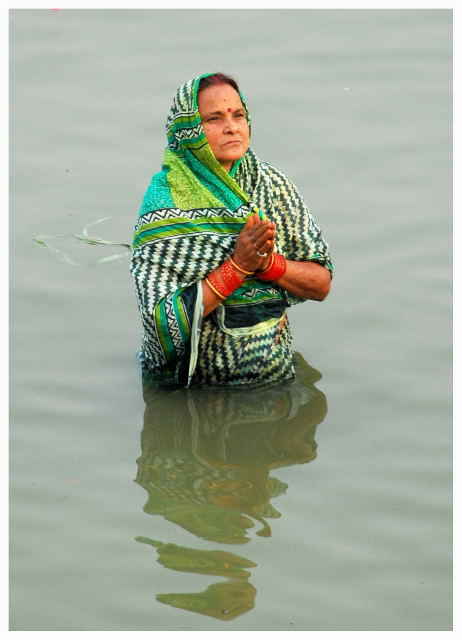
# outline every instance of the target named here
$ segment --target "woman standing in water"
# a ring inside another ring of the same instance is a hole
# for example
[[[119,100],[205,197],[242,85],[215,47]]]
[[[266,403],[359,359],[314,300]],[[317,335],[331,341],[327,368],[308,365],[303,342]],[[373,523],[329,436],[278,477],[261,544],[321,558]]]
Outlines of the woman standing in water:
[[[200,76],[182,85],[176,93],[167,122],[168,145],[164,155],[162,171],[154,176],[144,198],[135,230],[131,267],[144,329],[142,349],[142,364],[165,383],[182,386],[197,385],[238,385],[289,380],[295,376],[291,347],[291,337],[285,311],[288,306],[308,299],[323,300],[329,292],[332,266],[327,244],[295,186],[282,172],[259,160],[249,145],[250,118],[246,103],[234,79],[221,73]]]

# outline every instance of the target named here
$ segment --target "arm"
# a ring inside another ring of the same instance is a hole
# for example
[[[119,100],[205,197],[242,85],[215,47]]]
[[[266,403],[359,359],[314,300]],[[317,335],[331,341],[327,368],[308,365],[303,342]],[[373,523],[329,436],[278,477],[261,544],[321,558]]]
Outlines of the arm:
[[[255,270],[258,278],[258,271],[264,271],[269,265],[271,253],[274,249],[275,227],[274,223],[265,224],[260,221],[257,216],[253,216],[249,221],[239,236],[234,252],[234,260],[249,271]],[[316,262],[287,260],[287,269],[283,276],[276,281],[278,286],[302,298],[320,301],[324,300],[330,291],[331,275],[329,270]],[[223,301],[207,284],[204,279],[202,283],[204,307],[204,317],[210,313]],[[255,246],[259,246],[261,252],[269,254],[267,258],[262,259],[256,256]],[[256,238],[255,243],[250,237],[248,229],[254,225],[253,233]],[[236,274],[243,282],[246,275],[235,269]],[[219,267],[214,273],[223,284]]]
[[[203,298],[203,302],[204,308],[203,315],[204,317],[208,315],[223,301],[207,284],[204,279],[201,284],[202,286]],[[220,278],[219,269],[215,270],[216,275]],[[242,282],[244,279],[246,274],[242,274]],[[236,274],[240,273],[236,271]]]
[[[329,270],[323,266],[315,262],[307,261],[297,261],[287,260],[287,269],[283,276],[276,281],[277,285],[296,295],[306,299],[310,299],[320,301],[324,300],[330,291],[331,276]]]
[[[296,186],[283,174],[272,167],[268,167],[269,177],[274,188],[273,194],[278,225],[278,236],[279,244],[275,251],[279,251],[286,257],[287,265],[286,272],[274,282],[283,289],[289,304],[296,304],[308,299],[320,301],[325,299],[330,290],[332,275],[332,263],[329,252],[329,247],[322,236],[321,231],[304,201]],[[270,261],[261,268],[269,266]]]

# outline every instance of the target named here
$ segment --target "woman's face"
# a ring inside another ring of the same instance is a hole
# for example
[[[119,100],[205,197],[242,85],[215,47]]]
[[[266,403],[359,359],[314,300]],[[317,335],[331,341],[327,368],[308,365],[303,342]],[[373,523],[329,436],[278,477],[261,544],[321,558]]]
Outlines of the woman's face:
[[[233,163],[245,154],[249,146],[249,127],[246,117],[245,109],[237,92],[229,84],[221,84],[208,87],[200,91],[198,95],[198,106],[204,130],[209,144],[216,158],[226,171],[229,171]]]

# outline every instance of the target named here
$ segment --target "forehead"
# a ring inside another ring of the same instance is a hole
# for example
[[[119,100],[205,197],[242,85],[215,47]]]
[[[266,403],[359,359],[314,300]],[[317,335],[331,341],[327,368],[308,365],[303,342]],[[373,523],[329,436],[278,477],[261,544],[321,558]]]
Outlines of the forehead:
[[[212,111],[226,111],[229,107],[233,110],[244,107],[239,95],[234,88],[227,84],[221,84],[205,88],[198,95],[198,107],[201,112]]]

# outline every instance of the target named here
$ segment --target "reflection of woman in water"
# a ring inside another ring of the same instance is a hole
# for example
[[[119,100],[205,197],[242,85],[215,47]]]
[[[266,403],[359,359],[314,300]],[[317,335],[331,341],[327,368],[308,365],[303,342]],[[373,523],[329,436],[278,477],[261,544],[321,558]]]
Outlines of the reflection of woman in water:
[[[313,385],[322,376],[308,365],[299,354],[295,354],[296,381],[260,388],[172,390],[160,389],[155,381],[145,381],[143,389],[146,406],[141,442],[142,448],[136,481],[148,491],[149,497],[144,509],[147,514],[160,515],[203,539],[226,544],[245,544],[251,540],[248,534],[256,522],[260,525],[255,535],[271,537],[271,530],[267,520],[281,515],[269,502],[286,491],[287,485],[269,474],[271,469],[309,462],[316,457],[315,431],[318,424],[324,419],[327,409],[325,396]],[[139,541],[156,547],[160,563],[175,570],[227,577],[229,582],[214,584],[201,594],[165,594],[157,598],[163,602],[223,619],[230,619],[252,608],[256,589],[248,582],[249,572],[245,569],[254,566],[253,562],[225,551],[206,551],[182,547],[139,536]]]
[[[249,147],[250,117],[245,101],[234,79],[222,74],[206,74],[187,82],[177,90],[167,122],[167,146],[161,172],[154,175],[144,198],[135,229],[131,270],[135,283],[144,330],[142,351],[144,366],[175,385],[239,385],[287,380],[294,376],[290,333],[286,320],[285,308],[308,299],[323,300],[329,292],[332,268],[328,247],[316,223],[295,186],[282,172],[260,160]]]

